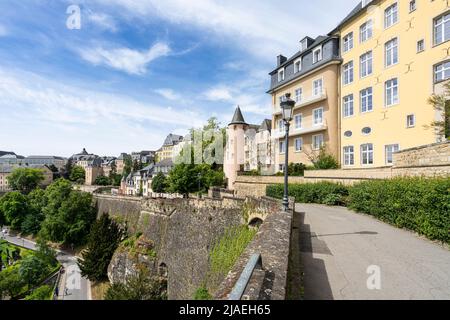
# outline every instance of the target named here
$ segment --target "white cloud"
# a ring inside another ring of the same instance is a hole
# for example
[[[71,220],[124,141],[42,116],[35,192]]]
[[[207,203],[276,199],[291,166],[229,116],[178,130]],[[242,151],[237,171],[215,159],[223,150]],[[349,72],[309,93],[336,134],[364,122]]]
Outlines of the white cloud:
[[[206,91],[203,95],[203,96],[206,100],[213,101],[223,101],[228,102],[233,101],[232,92],[231,94],[231,89],[226,87],[215,87]]]
[[[0,26],[0,37],[3,37],[8,35],[9,34],[8,31],[5,26],[1,25]]]
[[[117,30],[117,26],[115,20],[110,16],[106,14],[100,13],[92,13],[90,14],[89,14],[88,18],[91,22],[99,27],[104,30],[107,30],[112,32],[116,32]]]
[[[103,65],[134,75],[142,75],[146,73],[148,64],[161,57],[169,55],[171,51],[169,45],[163,42],[157,42],[149,49],[145,51],[140,51],[127,48],[121,48],[105,49],[102,47],[90,48],[86,48],[79,50],[80,56],[85,60],[95,65]]]
[[[174,90],[166,88],[162,88],[160,89],[156,89],[155,92],[163,97],[168,100],[174,101],[181,100],[181,99],[180,95],[175,92]]]

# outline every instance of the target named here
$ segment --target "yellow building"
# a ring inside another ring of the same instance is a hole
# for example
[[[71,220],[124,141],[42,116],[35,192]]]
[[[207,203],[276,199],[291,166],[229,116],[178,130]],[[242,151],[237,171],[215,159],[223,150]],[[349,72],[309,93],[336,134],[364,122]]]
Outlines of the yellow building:
[[[359,168],[388,166],[392,164],[392,153],[398,150],[433,143],[442,138],[436,136],[433,130],[423,128],[440,117],[427,101],[433,93],[441,93],[443,84],[450,76],[450,8],[447,1],[435,0],[391,0],[371,1],[365,0],[355,8],[331,34],[341,37],[340,51],[343,62],[341,68],[340,82],[341,146],[341,160],[343,168]]]
[[[156,151],[156,161],[159,162],[168,159],[172,160],[173,158],[174,151],[174,147],[183,141],[183,137],[178,135],[170,134],[166,137],[163,147]]]

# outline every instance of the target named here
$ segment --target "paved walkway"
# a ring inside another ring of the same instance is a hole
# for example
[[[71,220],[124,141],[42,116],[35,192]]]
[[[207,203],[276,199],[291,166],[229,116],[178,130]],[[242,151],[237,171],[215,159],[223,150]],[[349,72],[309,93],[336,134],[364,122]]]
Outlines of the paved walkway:
[[[390,300],[401,299],[450,299],[450,250],[421,238],[410,232],[393,227],[368,216],[353,213],[345,208],[301,204],[296,206],[298,214],[300,232],[299,236],[301,265],[304,273],[305,299],[333,299],[337,300],[350,299],[386,299]],[[370,287],[377,287],[376,275],[377,265],[380,269],[380,281],[381,289],[368,289],[368,278]],[[367,273],[371,265],[371,274]]]

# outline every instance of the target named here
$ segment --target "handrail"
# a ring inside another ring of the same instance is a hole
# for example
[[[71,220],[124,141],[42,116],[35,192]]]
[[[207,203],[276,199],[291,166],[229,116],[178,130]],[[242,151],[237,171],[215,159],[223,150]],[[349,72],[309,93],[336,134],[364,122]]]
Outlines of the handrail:
[[[242,297],[255,269],[258,268],[262,268],[262,259],[261,254],[253,254],[250,258],[247,264],[229,296],[228,300],[241,300]]]

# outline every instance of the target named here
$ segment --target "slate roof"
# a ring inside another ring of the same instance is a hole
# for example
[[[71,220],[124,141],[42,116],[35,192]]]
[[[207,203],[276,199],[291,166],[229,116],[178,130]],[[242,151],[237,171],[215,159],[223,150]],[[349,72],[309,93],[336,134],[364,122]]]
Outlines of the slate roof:
[[[168,158],[169,159],[165,159],[159,162],[154,165],[156,167],[173,167],[174,164],[173,163],[172,159]]]
[[[229,125],[241,124],[246,125],[247,125],[242,114],[240,107],[238,106],[235,111],[233,118],[230,124]]]
[[[262,123],[260,127],[259,131],[269,131],[269,133],[272,129],[272,120],[266,119],[262,122]]]
[[[6,155],[17,155],[13,152],[3,151],[0,151],[0,157]]]
[[[165,140],[164,145],[165,146],[172,146],[176,145],[181,142],[183,141],[183,137],[179,135],[169,134]]]
[[[358,3],[358,5],[341,21],[336,28],[332,30],[329,34],[330,35],[332,35],[334,33],[345,24],[351,20],[356,17],[361,13],[368,7],[373,4],[375,4],[380,1],[378,0],[373,0],[373,1],[364,7],[362,5],[362,1]]]

